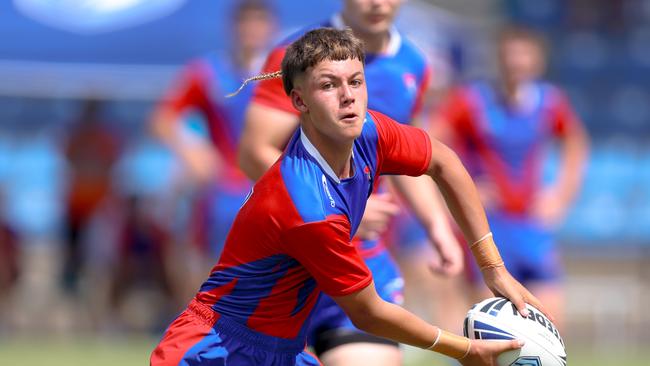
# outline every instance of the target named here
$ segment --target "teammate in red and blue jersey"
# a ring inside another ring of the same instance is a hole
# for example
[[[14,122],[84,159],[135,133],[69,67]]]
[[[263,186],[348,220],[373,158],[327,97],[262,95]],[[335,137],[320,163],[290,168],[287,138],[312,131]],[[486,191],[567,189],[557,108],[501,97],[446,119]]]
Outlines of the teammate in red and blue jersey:
[[[211,264],[222,248],[230,225],[252,185],[247,177],[239,170],[236,158],[237,145],[243,126],[244,111],[252,94],[251,90],[244,90],[233,98],[225,98],[225,94],[237,88],[242,80],[259,72],[264,60],[264,55],[274,30],[274,14],[265,2],[254,0],[246,0],[237,5],[234,11],[233,38],[233,48],[228,52],[215,52],[188,64],[157,110],[153,120],[153,131],[183,159],[194,179],[203,186],[195,210],[196,214],[193,218],[194,234],[203,251],[209,253]],[[193,113],[198,113],[204,121],[210,143],[205,143],[198,139],[186,139],[177,123]]]
[[[379,113],[367,110],[367,91],[365,84],[362,43],[349,32],[329,28],[310,31],[290,46],[283,59],[281,73],[285,91],[300,114],[300,125],[281,157],[257,183],[234,221],[221,257],[191,304],[170,326],[151,356],[151,365],[318,365],[318,359],[304,351],[308,321],[321,291],[329,295],[346,313],[358,328],[375,335],[435,351],[459,359],[463,365],[493,365],[499,353],[521,347],[523,343],[517,340],[499,342],[473,340],[455,335],[429,324],[402,308],[381,299],[377,294],[372,278],[357,249],[350,241],[359,226],[366,202],[380,174],[428,175],[435,180],[445,197],[447,204],[466,237],[489,286],[495,293],[511,299],[523,316],[527,316],[526,301],[545,311],[536,298],[510,276],[499,256],[475,187],[459,160],[452,151],[417,128],[402,125]]]
[[[498,44],[500,75],[499,81],[481,81],[469,83],[453,92],[441,108],[439,121],[434,122],[435,135],[454,146],[477,183],[494,234],[499,238],[500,248],[505,261],[515,278],[530,287],[553,314],[562,314],[563,297],[561,280],[562,268],[558,252],[553,237],[553,229],[563,217],[581,184],[588,147],[587,137],[581,122],[572,109],[568,100],[558,87],[539,79],[543,73],[545,53],[541,38],[528,30],[520,28],[509,28],[503,31]],[[557,141],[562,145],[560,170],[553,184],[543,184],[542,167],[549,143]],[[563,317],[556,315],[561,325]]]
[[[278,71],[288,44],[310,29],[321,27],[344,28],[348,25],[356,35],[363,40],[366,53],[365,71],[369,96],[369,107],[382,113],[401,123],[410,124],[418,114],[430,77],[430,69],[422,53],[395,29],[392,23],[402,2],[394,0],[371,1],[359,0],[343,1],[343,10],[329,20],[296,33],[271,52],[264,67],[265,72]],[[247,112],[246,125],[240,144],[240,165],[250,178],[257,179],[277,159],[286,143],[298,125],[298,113],[290,100],[282,91],[282,83],[278,78],[261,81],[256,88]],[[401,356],[397,343],[356,331],[343,311],[328,296],[323,296],[313,318],[310,342],[316,353],[328,366],[338,364],[337,360],[343,359],[352,364],[364,362],[376,365],[401,365]],[[373,274],[378,293],[386,300],[400,305],[403,301],[403,280],[397,266],[380,237],[399,208],[383,189],[370,197],[355,240],[363,258]],[[429,217],[421,220],[426,223],[427,229],[404,222],[410,227],[409,236],[396,235],[400,240],[425,241],[429,236],[440,252],[447,271],[458,272],[462,269],[462,253],[453,236],[443,234],[452,232],[441,209],[436,215],[444,220],[434,220],[430,218],[433,211],[428,209]],[[430,180],[417,181],[412,178],[395,177],[390,180],[409,191],[419,191],[410,195],[432,206],[436,205],[435,188]]]

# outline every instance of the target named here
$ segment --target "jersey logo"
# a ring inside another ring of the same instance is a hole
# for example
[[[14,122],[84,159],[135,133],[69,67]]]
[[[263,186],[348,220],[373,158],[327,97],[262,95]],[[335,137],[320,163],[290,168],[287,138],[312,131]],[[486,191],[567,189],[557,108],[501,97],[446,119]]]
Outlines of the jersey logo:
[[[328,187],[327,180],[324,174],[322,176],[322,183],[324,190],[326,193],[330,201],[330,205],[333,209],[335,206],[335,202],[330,192]]]
[[[371,175],[370,168],[366,165],[364,168],[364,173],[369,181],[370,179],[371,181]]]
[[[417,81],[415,75],[410,73],[403,74],[403,78],[404,84],[409,92],[410,93],[415,93],[417,90]]]
[[[519,358],[513,363],[510,365],[517,366],[541,366],[542,364],[539,358],[537,357],[522,357],[520,358]]]

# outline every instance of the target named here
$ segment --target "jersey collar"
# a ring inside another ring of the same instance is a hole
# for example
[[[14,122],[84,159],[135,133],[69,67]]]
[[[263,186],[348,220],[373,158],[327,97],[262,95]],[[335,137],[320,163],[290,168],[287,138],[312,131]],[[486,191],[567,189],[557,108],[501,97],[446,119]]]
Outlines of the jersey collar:
[[[397,30],[395,26],[392,26],[389,32],[389,43],[387,47],[385,52],[381,53],[380,55],[391,57],[397,54],[401,46],[402,42],[402,38],[400,34]],[[339,29],[344,29],[347,27],[340,13],[336,13],[330,18],[330,23],[334,28]]]
[[[340,178],[336,175],[331,167],[316,148],[311,142],[306,135],[301,126],[300,131],[300,139],[308,154],[312,156],[318,163],[327,175],[338,184],[341,183]],[[352,151],[352,159],[354,162],[354,148]]]

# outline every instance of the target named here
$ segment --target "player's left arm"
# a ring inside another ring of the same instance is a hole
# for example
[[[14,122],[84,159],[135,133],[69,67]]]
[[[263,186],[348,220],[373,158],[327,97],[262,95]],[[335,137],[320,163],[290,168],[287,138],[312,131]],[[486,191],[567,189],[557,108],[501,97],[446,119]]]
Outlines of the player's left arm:
[[[560,164],[557,177],[551,186],[543,190],[536,200],[534,208],[535,215],[543,222],[549,225],[554,225],[560,222],[578,193],[584,178],[586,162],[589,152],[589,139],[583,123],[573,111],[566,97],[559,95],[551,116],[552,130],[560,145]]]
[[[477,191],[470,176],[456,154],[449,148],[436,139],[430,138],[426,132],[409,126],[400,125],[384,116],[375,116],[379,139],[379,162],[380,172],[387,174],[428,175],[435,181],[442,194],[449,209],[470,247],[487,285],[495,295],[503,296],[511,300],[523,315],[527,315],[526,302],[538,308],[550,318],[553,319],[536,297],[511,276],[505,267],[493,240],[487,219]]]

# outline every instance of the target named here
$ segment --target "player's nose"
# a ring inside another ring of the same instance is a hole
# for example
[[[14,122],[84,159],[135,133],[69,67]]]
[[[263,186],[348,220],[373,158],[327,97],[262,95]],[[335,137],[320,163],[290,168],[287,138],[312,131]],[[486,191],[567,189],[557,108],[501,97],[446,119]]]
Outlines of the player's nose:
[[[346,105],[354,101],[354,95],[350,86],[344,83],[341,87],[341,95],[340,93],[341,102]]]

